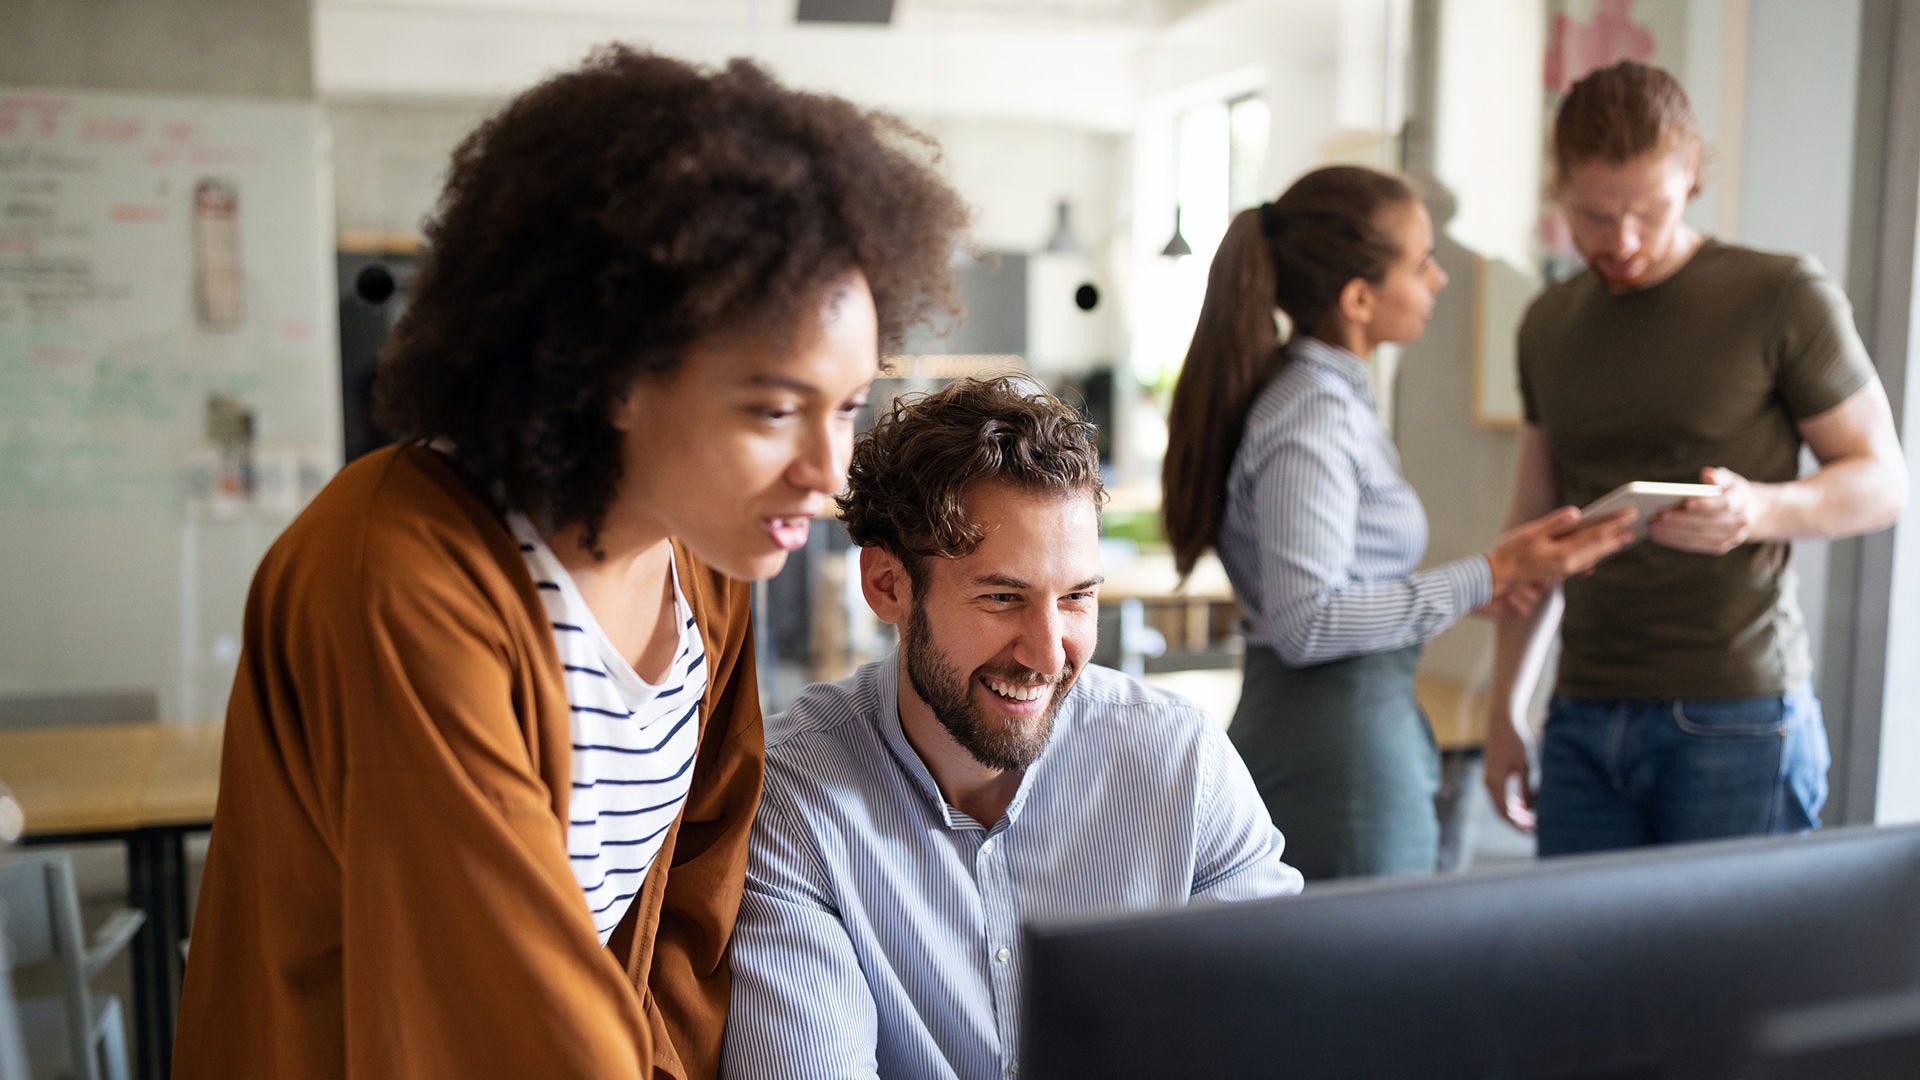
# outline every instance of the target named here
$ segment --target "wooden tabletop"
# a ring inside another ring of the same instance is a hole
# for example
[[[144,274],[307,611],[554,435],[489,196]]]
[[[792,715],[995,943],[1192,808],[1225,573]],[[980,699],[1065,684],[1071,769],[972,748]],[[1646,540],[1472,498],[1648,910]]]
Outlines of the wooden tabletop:
[[[142,827],[209,824],[217,796],[223,725],[218,722],[75,725],[0,730],[0,781],[10,787],[23,812],[25,835],[123,832]]]
[[[1102,567],[1105,577],[1099,591],[1103,603],[1130,599],[1232,602],[1233,594],[1223,566],[1212,553],[1203,556],[1182,588],[1170,553],[1146,553],[1131,561],[1110,563]],[[1416,698],[1431,721],[1438,745],[1445,751],[1477,749],[1485,742],[1487,697],[1485,691],[1469,691],[1455,683],[1423,675],[1416,680]]]

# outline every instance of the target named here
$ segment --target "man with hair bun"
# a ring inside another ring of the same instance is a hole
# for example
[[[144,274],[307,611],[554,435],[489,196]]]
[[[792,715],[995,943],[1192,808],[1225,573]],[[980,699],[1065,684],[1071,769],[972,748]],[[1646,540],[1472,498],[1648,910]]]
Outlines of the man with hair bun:
[[[897,1077],[998,1078],[1016,1073],[1021,989],[1020,923],[1037,915],[1255,898],[1297,892],[1302,878],[1281,859],[1283,842],[1226,735],[1195,705],[1088,662],[1095,643],[1099,583],[1098,512],[1104,497],[1091,430],[1068,405],[1009,379],[961,382],[893,409],[856,443],[841,511],[860,553],[861,589],[876,615],[900,629],[900,649],[839,683],[814,685],[767,725],[767,776],[732,953],[733,993],[722,1072],[746,1080]]]
[[[1792,539],[1849,537],[1889,526],[1906,505],[1907,478],[1889,407],[1841,290],[1811,258],[1748,249],[1699,234],[1681,216],[1700,186],[1701,138],[1685,93],[1671,74],[1625,61],[1574,84],[1555,117],[1552,139],[1553,186],[1587,270],[1536,297],[1519,330],[1518,364],[1525,419],[1510,519],[1520,522],[1562,502],[1582,505],[1632,480],[1705,483],[1719,489],[1652,516],[1646,540],[1564,584],[1564,619],[1560,595],[1498,629],[1486,766],[1488,792],[1509,822],[1536,831],[1544,855],[1813,828],[1826,795],[1829,754],[1789,558]],[[1526,707],[1555,627],[1564,646],[1542,740],[1537,801],[1530,780]],[[1809,476],[1798,476],[1803,445],[1819,463]]]

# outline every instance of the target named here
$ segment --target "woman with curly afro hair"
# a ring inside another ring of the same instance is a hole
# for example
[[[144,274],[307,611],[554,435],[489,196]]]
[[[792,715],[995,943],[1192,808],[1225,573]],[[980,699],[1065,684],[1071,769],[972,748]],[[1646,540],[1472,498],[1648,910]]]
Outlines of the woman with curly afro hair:
[[[776,573],[845,480],[854,418],[888,349],[914,321],[959,314],[948,263],[967,226],[965,207],[933,170],[934,146],[895,119],[785,88],[748,61],[708,70],[614,46],[513,100],[456,150],[413,300],[383,360],[376,392],[381,422],[404,439],[345,468],[276,542],[256,574],[226,728],[222,787],[193,935],[174,1066],[179,1077],[497,1076],[712,1076],[728,997],[726,960],[761,783],[763,741],[748,622],[748,583]]]

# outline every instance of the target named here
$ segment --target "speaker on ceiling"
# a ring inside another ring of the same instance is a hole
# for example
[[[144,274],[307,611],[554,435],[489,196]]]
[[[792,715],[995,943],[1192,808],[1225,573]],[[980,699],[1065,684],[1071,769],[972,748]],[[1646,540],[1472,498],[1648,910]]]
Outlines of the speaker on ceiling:
[[[800,23],[819,23],[885,25],[890,24],[894,4],[893,0],[798,0],[796,21]]]

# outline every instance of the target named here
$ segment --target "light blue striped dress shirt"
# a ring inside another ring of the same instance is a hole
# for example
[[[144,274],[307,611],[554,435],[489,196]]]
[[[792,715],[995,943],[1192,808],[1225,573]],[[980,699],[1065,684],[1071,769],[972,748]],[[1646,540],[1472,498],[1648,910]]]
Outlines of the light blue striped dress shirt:
[[[1236,753],[1216,725],[1196,706],[1106,668],[1086,667],[1061,707],[1050,744],[1025,776],[1002,821],[987,827],[948,805],[900,727],[897,653],[838,683],[813,685],[786,712],[767,721],[767,772],[731,954],[733,989],[721,1072],[739,1080],[791,1078],[990,1078],[1016,1075],[1021,985],[1020,926],[1038,916],[1254,898],[1298,892],[1302,878],[1280,858],[1283,844]]]
[[[1398,455],[1377,415],[1363,360],[1344,350],[1303,335],[1288,343],[1286,363],[1255,401],[1229,475],[1226,513],[1216,548],[1239,601],[1248,614],[1248,639],[1270,648],[1292,666],[1304,666],[1422,643],[1492,597],[1491,569],[1484,556],[1474,555],[1415,573],[1427,542],[1427,521],[1419,498],[1401,474]]]

